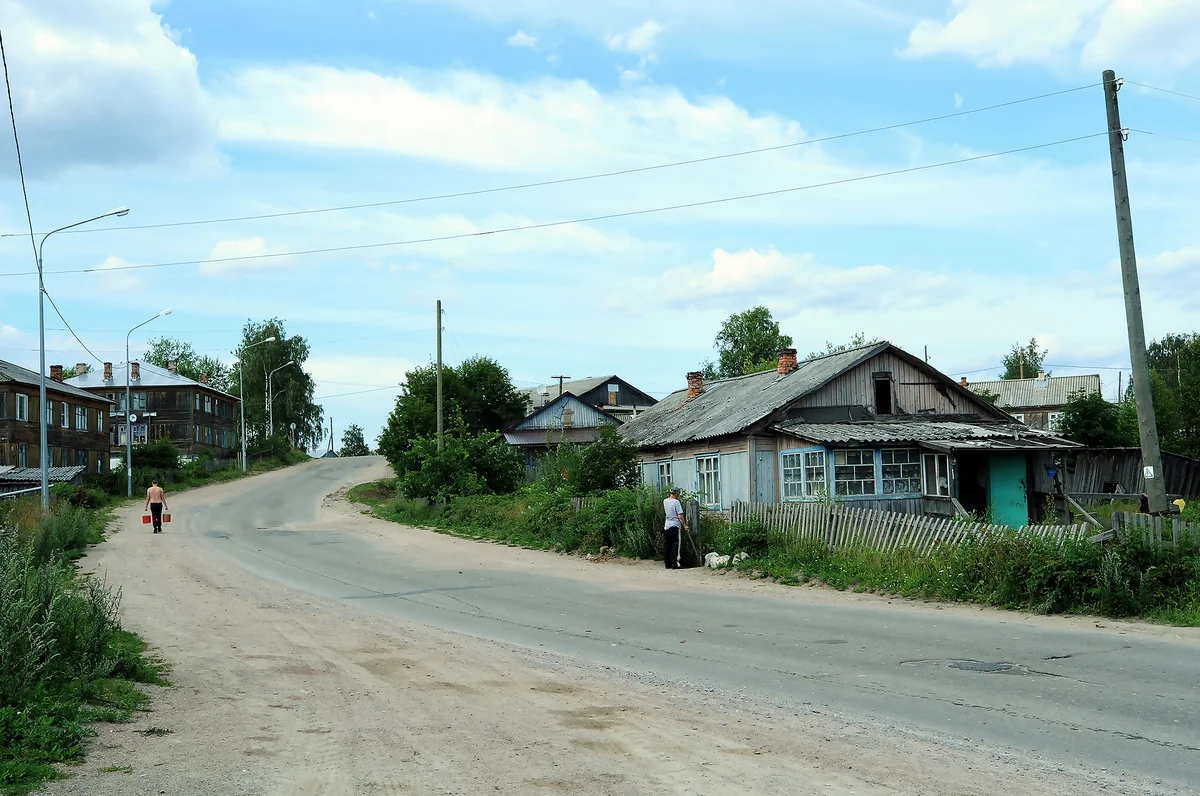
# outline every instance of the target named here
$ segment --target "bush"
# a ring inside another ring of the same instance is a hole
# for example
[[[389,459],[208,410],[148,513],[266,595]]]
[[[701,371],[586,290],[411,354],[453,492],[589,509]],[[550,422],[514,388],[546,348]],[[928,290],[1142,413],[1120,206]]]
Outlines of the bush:
[[[442,449],[438,449],[437,437],[422,437],[414,440],[411,448],[400,454],[399,479],[400,488],[406,496],[444,501],[454,497],[489,494],[506,494],[515,491],[524,479],[524,468],[520,453],[493,432],[471,433],[461,419],[456,419],[444,435]]]
[[[571,495],[580,496],[605,491],[637,486],[640,482],[639,459],[636,448],[623,440],[615,428],[604,427],[596,441],[585,446],[563,441],[538,462],[538,480],[547,490],[567,489]]]

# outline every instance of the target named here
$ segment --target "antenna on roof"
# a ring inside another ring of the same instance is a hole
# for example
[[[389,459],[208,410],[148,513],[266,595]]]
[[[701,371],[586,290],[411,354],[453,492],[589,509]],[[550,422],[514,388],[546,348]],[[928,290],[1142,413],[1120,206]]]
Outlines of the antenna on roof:
[[[557,376],[552,376],[551,379],[557,379],[559,383],[559,397],[561,397],[563,393],[563,385],[565,380],[571,378],[570,376],[559,375]]]

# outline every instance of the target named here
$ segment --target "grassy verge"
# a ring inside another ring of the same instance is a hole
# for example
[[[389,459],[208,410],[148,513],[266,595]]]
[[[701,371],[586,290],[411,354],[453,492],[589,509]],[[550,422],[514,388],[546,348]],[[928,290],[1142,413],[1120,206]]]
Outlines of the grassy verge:
[[[971,603],[1046,613],[1082,613],[1115,617],[1138,617],[1183,626],[1200,626],[1200,543],[1156,551],[1137,544],[1096,545],[1084,540],[1057,544],[1033,535],[999,534],[955,547],[942,547],[926,558],[906,549],[886,553],[863,548],[829,550],[826,545],[768,532],[754,524],[731,525],[708,517],[701,519],[701,550],[729,554],[745,551],[750,557],[739,565],[742,571],[788,584],[821,583],[837,589],[884,593],[912,599]],[[652,489],[622,490],[595,494],[579,512],[568,499],[533,485],[513,495],[459,498],[441,506],[396,497],[395,479],[355,486],[349,498],[370,507],[375,516],[400,523],[429,527],[461,537],[490,540],[523,547],[574,552],[604,552],[638,558],[658,558],[661,554],[661,495]]]
[[[43,518],[36,500],[0,503],[0,794],[26,794],[47,780],[63,776],[55,764],[81,760],[84,740],[92,733],[89,722],[125,722],[148,701],[138,683],[165,684],[166,664],[148,654],[145,642],[119,626],[119,593],[97,578],[81,576],[72,563],[88,546],[101,540],[108,514],[56,501],[49,516]]]

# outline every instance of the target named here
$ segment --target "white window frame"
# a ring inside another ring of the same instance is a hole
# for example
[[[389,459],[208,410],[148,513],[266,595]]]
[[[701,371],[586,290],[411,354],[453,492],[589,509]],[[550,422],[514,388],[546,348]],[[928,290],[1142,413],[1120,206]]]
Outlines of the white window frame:
[[[204,411],[209,414],[213,414],[212,400],[211,396],[205,395],[204,398]]]
[[[720,453],[703,454],[695,457],[698,499],[705,508],[716,509],[721,509],[720,458]]]
[[[811,501],[825,499],[828,494],[828,456],[824,447],[810,447],[806,448],[785,450],[780,453],[780,469],[781,497],[784,502]]]
[[[61,421],[60,426],[65,429],[69,428],[70,406],[66,400],[59,403],[61,407],[60,412]]]
[[[1026,422],[1024,413],[1014,413],[1011,415],[1021,423],[1025,424]]]
[[[1058,411],[1059,412],[1049,412],[1047,416],[1047,430],[1052,431],[1058,431],[1061,420],[1062,412]]]
[[[88,415],[88,408],[82,405],[76,405],[75,418],[75,429],[83,431],[89,430]]]
[[[949,454],[941,453],[924,453],[922,457],[922,482],[924,494],[930,497],[952,497],[951,484],[952,477],[949,458]],[[930,470],[933,466],[933,477],[934,485],[931,490]],[[945,463],[944,474],[944,483],[942,483],[943,478],[941,464]]]
[[[147,393],[143,391],[139,392],[132,392],[131,396],[132,408],[134,412],[147,410]]]
[[[656,462],[657,485],[659,489],[666,489],[672,487],[672,460],[669,459],[665,460],[660,460]]]
[[[22,393],[16,393],[15,414],[15,420],[22,422],[29,422],[29,396]]]
[[[921,453],[919,448],[884,448],[879,451],[879,467],[880,494],[885,497],[922,495],[923,491],[923,477]],[[901,491],[895,488],[889,493],[887,486],[889,481],[897,485],[901,482],[911,482],[904,485],[909,487],[914,481],[917,489],[908,489]],[[888,467],[900,469],[900,474],[888,476]],[[902,456],[906,460],[901,462],[895,461]],[[891,462],[887,461],[891,457]]]
[[[833,454],[833,485],[836,498],[875,497],[880,490],[878,484],[879,472],[878,460],[875,449],[834,449]],[[853,467],[852,475],[857,476],[852,478],[839,478],[839,469],[845,470]],[[864,474],[861,468],[871,467],[871,479],[857,477]],[[857,484],[861,492],[852,491],[851,484]],[[839,486],[845,484],[846,490],[842,491]],[[869,484],[870,491],[865,491]]]
[[[17,458],[18,459],[17,466],[23,468],[29,467],[28,460],[28,443],[18,443]]]

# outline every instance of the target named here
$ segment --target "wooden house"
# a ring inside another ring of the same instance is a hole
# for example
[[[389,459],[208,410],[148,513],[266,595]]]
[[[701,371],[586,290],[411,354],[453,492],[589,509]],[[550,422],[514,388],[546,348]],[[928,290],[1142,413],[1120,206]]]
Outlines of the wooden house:
[[[614,374],[606,377],[596,377],[535,387],[523,391],[526,398],[528,415],[534,413],[568,393],[584,404],[601,410],[622,422],[632,417],[656,403],[655,399]]]
[[[996,405],[1030,428],[1055,431],[1063,408],[1074,394],[1100,393],[1101,389],[1101,378],[1097,374],[1059,377],[1047,376],[1040,372],[1036,378],[969,382],[964,378],[961,383],[977,394],[986,393],[997,396]]]
[[[622,426],[619,433],[642,451],[643,481],[659,485],[674,484],[697,494],[703,506],[727,510],[734,502],[841,501],[862,507],[917,514],[951,515],[971,512],[1017,526],[1042,518],[1047,496],[1061,496],[1061,476],[1055,454],[1077,446],[1048,432],[1032,430],[920,359],[884,341],[798,363],[794,349],[782,350],[775,370],[705,384],[702,372],[688,373],[688,388],[676,392]]]
[[[556,399],[547,403],[504,431],[505,441],[523,451],[526,466],[533,466],[543,454],[564,442],[585,445],[595,441],[604,427],[619,427],[622,422],[620,418],[606,411],[587,404],[568,391]]]
[[[110,444],[108,430],[110,405],[107,399],[63,383],[61,367],[51,369],[51,377],[47,379],[47,437],[52,481],[74,481],[82,474],[105,473],[109,466]],[[12,484],[24,477],[19,471],[29,469],[35,470],[40,483],[40,421],[42,412],[38,373],[8,362],[0,361],[0,467],[10,468],[5,480]]]
[[[132,425],[132,441],[134,445],[163,440],[171,441],[184,457],[230,458],[237,455],[239,445],[238,430],[238,398],[216,389],[203,381],[197,381],[181,375],[173,368],[161,368],[146,363],[132,362],[130,373],[130,398],[135,419]],[[85,366],[68,384],[111,401],[115,405],[110,424],[113,445],[122,449],[126,444],[127,423],[126,416],[125,367],[104,363],[103,371],[89,371]]]

